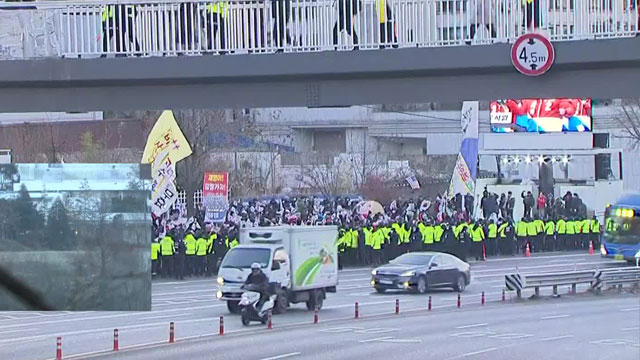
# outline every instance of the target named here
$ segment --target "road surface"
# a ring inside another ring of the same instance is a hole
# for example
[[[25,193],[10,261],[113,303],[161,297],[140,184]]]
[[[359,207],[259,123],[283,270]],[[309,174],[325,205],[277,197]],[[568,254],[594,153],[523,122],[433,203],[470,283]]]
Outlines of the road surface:
[[[232,338],[234,334],[261,331],[265,328],[259,324],[244,329],[238,316],[229,314],[225,304],[215,299],[216,286],[215,279],[197,279],[180,282],[174,281],[153,282],[153,312],[0,312],[0,359],[31,360],[50,359],[55,357],[56,336],[62,336],[64,358],[85,358],[91,354],[112,349],[113,329],[119,328],[120,348],[167,342],[169,322],[175,321],[177,348],[190,337],[218,338],[219,316],[224,315],[226,335],[223,339]],[[340,272],[340,283],[337,294],[328,294],[320,315],[322,324],[334,323],[341,327],[353,317],[355,301],[359,302],[360,312],[363,317],[382,316],[393,312],[396,298],[400,300],[401,316],[406,324],[402,328],[417,333],[440,331],[444,328],[421,328],[429,325],[429,319],[415,320],[402,314],[412,309],[420,312],[426,308],[428,295],[432,296],[433,309],[432,314],[449,312],[444,322],[452,324],[469,322],[468,315],[462,315],[467,309],[480,308],[480,293],[485,292],[487,307],[480,313],[489,314],[494,311],[497,317],[503,309],[489,310],[493,305],[511,309],[501,326],[520,321],[523,313],[553,311],[555,305],[541,300],[523,304],[513,301],[514,294],[507,293],[506,305],[500,302],[505,274],[514,272],[517,267],[521,273],[533,273],[627,265],[583,253],[543,254],[528,258],[518,257],[499,258],[472,264],[472,281],[462,296],[462,310],[456,310],[457,294],[448,290],[439,290],[426,295],[395,293],[377,294],[370,288],[370,269],[347,269]],[[312,321],[314,315],[306,310],[304,304],[295,304],[286,314],[274,316],[274,329],[285,326],[297,326],[304,330]],[[620,308],[633,308],[624,302],[640,302],[637,295],[615,295],[613,301],[621,301]],[[598,308],[610,295],[592,299],[591,310]],[[583,323],[576,324],[576,329],[583,328],[596,332],[596,327]],[[640,319],[640,309],[624,314],[629,318]],[[577,296],[563,296],[557,306],[570,299],[584,300]],[[541,322],[537,318],[528,320],[533,327],[538,323],[556,325],[551,322]],[[489,323],[488,315],[484,315],[476,323]],[[457,349],[454,345],[450,350],[461,355],[466,348]],[[295,332],[287,336],[296,338],[295,344],[301,337]],[[542,295],[549,295],[552,289],[542,289]],[[581,301],[576,311],[580,311],[583,305]],[[395,329],[400,325],[385,325]],[[561,295],[569,289],[560,289]],[[391,336],[382,333],[379,337]],[[579,292],[586,288],[578,287]],[[130,356],[123,352],[121,356]],[[256,353],[256,359],[262,358]]]

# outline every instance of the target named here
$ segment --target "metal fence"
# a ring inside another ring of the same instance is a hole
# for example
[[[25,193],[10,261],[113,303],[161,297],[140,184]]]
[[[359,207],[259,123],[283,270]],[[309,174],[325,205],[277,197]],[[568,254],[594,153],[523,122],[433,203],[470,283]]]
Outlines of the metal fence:
[[[512,41],[526,32],[542,31],[553,41],[629,37],[638,35],[639,0],[277,0],[213,2],[160,0],[156,1],[129,1],[41,2],[22,4],[0,4],[0,10],[13,10],[52,20],[55,25],[47,43],[57,44],[58,56],[72,57],[81,56],[86,57],[111,55],[128,56],[159,56],[246,53],[299,52],[407,47],[435,47]]]

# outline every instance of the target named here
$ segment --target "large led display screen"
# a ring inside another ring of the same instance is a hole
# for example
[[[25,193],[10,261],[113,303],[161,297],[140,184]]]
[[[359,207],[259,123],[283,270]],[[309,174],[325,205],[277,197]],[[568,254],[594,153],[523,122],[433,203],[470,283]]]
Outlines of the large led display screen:
[[[592,107],[591,99],[559,98],[553,99],[510,99],[491,102],[490,113],[490,123],[492,132],[502,133],[517,132],[535,132],[542,133],[565,132],[592,132],[591,106]]]

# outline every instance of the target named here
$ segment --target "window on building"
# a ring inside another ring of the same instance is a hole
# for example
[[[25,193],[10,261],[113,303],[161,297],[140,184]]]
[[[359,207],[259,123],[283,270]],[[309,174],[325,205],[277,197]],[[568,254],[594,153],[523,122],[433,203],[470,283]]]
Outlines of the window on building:
[[[323,130],[313,130],[313,151],[319,152],[323,152],[340,153],[346,152],[346,137],[344,129],[339,130],[331,129],[326,130],[322,129]]]

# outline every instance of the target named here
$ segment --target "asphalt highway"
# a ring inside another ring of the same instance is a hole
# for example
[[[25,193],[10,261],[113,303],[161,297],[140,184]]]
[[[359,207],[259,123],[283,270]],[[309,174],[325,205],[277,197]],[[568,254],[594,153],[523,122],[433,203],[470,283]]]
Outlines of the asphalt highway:
[[[440,290],[424,295],[397,293],[376,294],[370,287],[370,268],[346,269],[340,272],[337,294],[329,294],[319,315],[321,324],[312,325],[313,313],[307,311],[304,304],[293,305],[286,314],[273,316],[273,334],[258,324],[243,328],[238,315],[229,315],[225,303],[215,300],[216,280],[199,278],[183,281],[155,281],[153,285],[153,312],[0,312],[0,359],[35,360],[55,358],[56,337],[61,335],[64,358],[88,358],[97,354],[108,354],[113,346],[113,329],[118,327],[120,351],[117,355],[126,358],[145,358],[149,352],[149,359],[176,358],[174,351],[189,353],[193,359],[212,358],[201,354],[216,353],[215,359],[260,359],[288,354],[281,349],[290,349],[291,357],[314,358],[316,353],[339,358],[365,357],[383,348],[417,344],[432,344],[426,348],[439,349],[437,358],[446,359],[495,347],[499,349],[484,351],[494,360],[497,353],[512,353],[511,359],[524,358],[521,347],[516,346],[503,349],[497,342],[510,333],[523,333],[533,335],[509,341],[543,341],[544,326],[551,326],[548,337],[558,336],[557,331],[575,332],[574,337],[558,339],[558,343],[583,349],[576,341],[586,335],[580,331],[591,331],[594,340],[639,338],[640,330],[619,330],[638,326],[640,322],[640,298],[637,294],[567,295],[568,289],[560,289],[560,299],[548,298],[552,289],[542,289],[543,299],[532,301],[514,301],[515,294],[508,293],[505,303],[500,302],[505,274],[512,273],[518,268],[521,274],[623,266],[627,264],[581,253],[536,254],[529,258],[509,257],[471,263],[472,281],[462,296],[462,309],[456,309],[457,293],[449,290]],[[361,322],[374,322],[360,330],[316,333],[317,327],[352,327],[355,301],[359,303]],[[489,327],[495,326],[494,335],[450,335],[448,329],[465,324]],[[283,347],[270,346],[262,352],[257,344],[273,336],[282,336],[288,339]],[[622,351],[623,359],[638,352],[638,347],[629,343],[627,352],[618,349],[628,345],[613,346],[606,342],[599,344],[614,351]],[[157,345],[168,342],[170,320],[174,322],[177,343],[167,347]],[[338,349],[331,344],[347,335],[354,344]],[[220,316],[224,316],[226,336],[218,336]],[[242,342],[245,334],[250,334],[255,351]],[[612,320],[608,321],[602,308],[608,300]],[[432,297],[433,311],[425,316],[428,296]],[[597,339],[600,328],[616,334]],[[400,303],[401,315],[393,315],[396,298]],[[237,346],[250,352],[220,351]],[[484,290],[487,304],[483,308],[479,301]],[[571,326],[564,330],[555,326],[566,321]],[[570,315],[551,319],[541,321],[542,316]],[[411,358],[412,354],[400,352],[397,358]],[[556,346],[553,340],[544,340],[545,346]],[[379,341],[359,342],[370,338],[386,338]],[[526,351],[542,351],[537,344]],[[312,350],[292,347],[299,343]],[[578,292],[584,292],[587,288],[579,285]],[[402,343],[409,338],[421,341]],[[159,351],[173,356],[158,356]],[[375,331],[370,328],[396,329]],[[413,335],[405,339],[405,331]],[[525,292],[524,297],[530,296],[533,292]],[[459,341],[462,345],[451,345]],[[430,337],[431,332],[439,335]],[[491,346],[479,347],[485,343]]]

